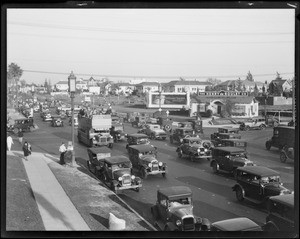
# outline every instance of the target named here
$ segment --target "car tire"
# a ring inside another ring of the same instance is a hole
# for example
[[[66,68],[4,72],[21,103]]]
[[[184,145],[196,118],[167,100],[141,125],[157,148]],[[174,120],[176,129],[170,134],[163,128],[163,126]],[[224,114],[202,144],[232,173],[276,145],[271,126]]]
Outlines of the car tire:
[[[285,153],[284,152],[280,152],[280,161],[283,163],[285,163],[287,159],[287,157]]]
[[[236,192],[236,197],[238,201],[242,202],[244,199],[243,192],[241,188],[242,187],[237,187]]]
[[[262,130],[264,130],[266,127],[266,125],[262,124],[258,127]]]
[[[218,168],[218,164],[214,161],[212,164],[212,168],[214,173],[218,173],[219,169]]]
[[[162,175],[165,179],[166,176],[166,173],[162,173]]]
[[[273,122],[273,127],[276,127],[280,124],[276,121]]]
[[[271,146],[271,144],[268,140],[265,145],[267,150],[270,150]]]
[[[134,191],[139,192],[140,190],[140,188],[138,187],[134,189],[136,190]]]

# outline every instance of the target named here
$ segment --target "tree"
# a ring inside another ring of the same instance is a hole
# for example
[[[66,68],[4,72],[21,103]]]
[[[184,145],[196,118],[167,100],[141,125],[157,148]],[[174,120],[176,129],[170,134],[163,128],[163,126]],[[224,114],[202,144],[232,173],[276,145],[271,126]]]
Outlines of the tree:
[[[214,78],[211,77],[207,79],[207,82],[212,83],[212,87],[213,86],[217,85],[221,83],[221,80]]]
[[[223,110],[221,112],[221,117],[228,117],[232,115],[232,111],[235,105],[229,98],[227,98],[224,103]]]
[[[266,93],[266,89],[264,84],[262,88],[262,93],[265,94]]]
[[[238,91],[242,91],[243,85],[242,81],[239,77],[238,80],[236,82],[236,90]]]
[[[254,80],[252,74],[251,75],[250,71],[247,73],[246,80],[253,82],[254,82]]]
[[[23,73],[23,71],[16,63],[12,63],[8,66],[7,77],[8,82],[12,82],[11,83],[16,86],[18,83]]]
[[[254,91],[255,92],[253,92],[255,97],[258,96],[259,92],[259,90],[257,86],[257,84],[255,84]]]

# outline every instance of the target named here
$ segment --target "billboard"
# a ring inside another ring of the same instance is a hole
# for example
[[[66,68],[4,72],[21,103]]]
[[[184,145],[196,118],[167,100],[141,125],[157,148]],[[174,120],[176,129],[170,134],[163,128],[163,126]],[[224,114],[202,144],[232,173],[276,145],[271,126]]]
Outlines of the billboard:
[[[182,93],[164,92],[160,93],[156,92],[149,92],[147,96],[147,101],[146,99],[147,104],[147,108],[170,108],[179,109],[184,108],[182,107],[189,108],[190,106],[190,101],[189,94],[187,93]]]

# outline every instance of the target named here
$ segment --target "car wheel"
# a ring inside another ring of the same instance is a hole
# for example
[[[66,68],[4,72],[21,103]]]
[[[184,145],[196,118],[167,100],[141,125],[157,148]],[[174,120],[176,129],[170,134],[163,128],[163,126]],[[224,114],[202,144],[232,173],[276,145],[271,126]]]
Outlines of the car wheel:
[[[273,122],[273,127],[276,127],[280,124],[276,121]]]
[[[263,131],[266,127],[266,125],[262,124],[260,126],[261,131],[262,129]]]
[[[218,171],[218,166],[216,162],[214,161],[212,164],[212,168],[214,173],[218,173],[219,169]]]
[[[245,131],[249,131],[250,130],[250,126],[246,125],[248,126],[245,126]]]
[[[162,173],[162,175],[165,179],[166,176],[166,173]]]
[[[285,153],[283,152],[281,152],[280,155],[280,161],[283,163],[285,163],[287,159],[287,157]]]
[[[265,145],[267,150],[270,150],[271,146],[271,142],[269,141],[267,141]]]
[[[244,199],[243,193],[241,187],[238,187],[236,190],[236,196],[237,200],[241,202],[241,201],[245,200]]]

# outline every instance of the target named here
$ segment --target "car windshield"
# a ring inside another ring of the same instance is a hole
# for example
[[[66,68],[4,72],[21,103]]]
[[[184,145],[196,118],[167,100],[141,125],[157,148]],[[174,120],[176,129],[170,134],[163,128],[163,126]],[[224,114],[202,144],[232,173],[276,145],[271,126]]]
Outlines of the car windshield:
[[[146,144],[150,141],[146,138],[141,138],[137,140],[137,143],[140,144]]]
[[[192,198],[190,197],[184,197],[186,198],[182,198],[174,200],[169,200],[169,207],[171,207],[183,205],[191,205],[192,203]]]
[[[235,153],[237,154],[231,154],[230,157],[234,158],[239,157],[243,157],[246,158],[244,157],[248,158],[247,157],[245,153]]]
[[[131,168],[131,163],[129,162],[125,162],[121,163],[112,165],[112,171],[123,169]]]
[[[190,144],[193,145],[201,145],[201,142],[203,141],[199,140],[190,140]]]
[[[278,182],[280,181],[280,177],[278,176],[270,176],[268,177],[262,177],[260,180],[260,181],[262,184],[266,184],[274,182]]]

